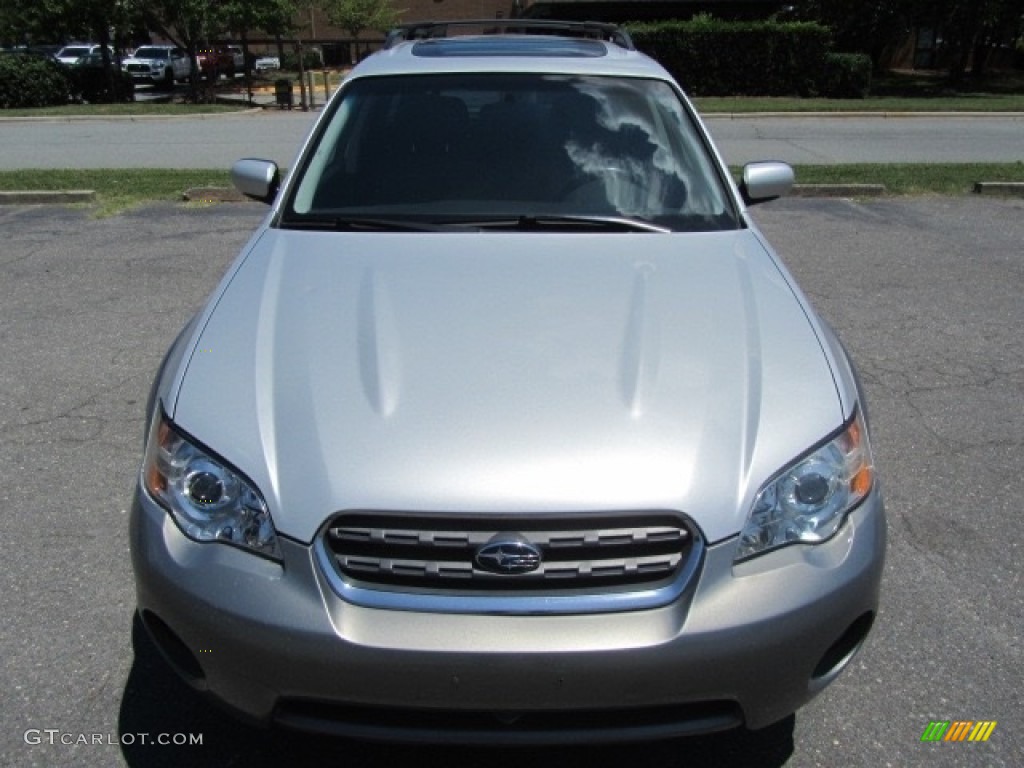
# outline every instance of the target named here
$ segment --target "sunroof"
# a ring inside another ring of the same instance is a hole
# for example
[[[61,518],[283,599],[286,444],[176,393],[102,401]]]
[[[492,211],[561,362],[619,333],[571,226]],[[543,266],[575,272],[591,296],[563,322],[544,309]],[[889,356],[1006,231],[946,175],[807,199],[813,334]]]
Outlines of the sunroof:
[[[418,41],[413,47],[413,55],[421,57],[478,57],[482,56],[501,57],[546,57],[597,58],[607,55],[604,42],[586,39],[570,39],[541,35],[511,37],[485,37],[431,39]]]

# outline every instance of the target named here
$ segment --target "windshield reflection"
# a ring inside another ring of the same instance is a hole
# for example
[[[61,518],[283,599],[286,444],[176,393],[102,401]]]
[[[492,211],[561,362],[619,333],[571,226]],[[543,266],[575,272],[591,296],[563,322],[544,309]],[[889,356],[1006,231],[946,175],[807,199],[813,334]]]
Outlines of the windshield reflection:
[[[679,98],[668,84],[659,81],[619,78],[505,74],[473,75],[371,78],[351,83],[308,160],[290,207],[295,214],[356,211],[367,214],[449,217],[492,216],[496,214],[628,216],[688,229],[732,228],[736,224],[719,180]]]

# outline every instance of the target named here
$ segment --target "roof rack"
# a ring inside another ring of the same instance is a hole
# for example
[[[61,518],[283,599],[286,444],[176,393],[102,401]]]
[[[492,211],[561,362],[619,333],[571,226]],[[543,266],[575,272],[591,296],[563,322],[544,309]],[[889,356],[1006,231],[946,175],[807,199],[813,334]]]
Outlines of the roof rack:
[[[400,25],[392,29],[386,36],[385,48],[390,48],[404,41],[448,37],[450,27],[480,27],[484,34],[548,34],[557,33],[586,38],[606,40],[628,50],[636,50],[630,34],[614,24],[586,21],[564,21],[541,19],[511,18],[507,19],[491,19],[431,21],[416,22]]]

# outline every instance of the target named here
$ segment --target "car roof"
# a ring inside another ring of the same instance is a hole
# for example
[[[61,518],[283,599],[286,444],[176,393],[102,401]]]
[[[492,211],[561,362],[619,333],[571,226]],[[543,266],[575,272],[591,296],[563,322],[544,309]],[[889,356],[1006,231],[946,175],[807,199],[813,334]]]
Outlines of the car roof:
[[[612,75],[672,80],[670,75],[652,59],[636,50],[628,34],[611,25],[589,23],[543,22],[515,19],[502,24],[500,20],[419,23],[398,27],[389,34],[386,47],[363,61],[351,72],[351,77],[438,73],[505,72]],[[473,30],[467,34],[452,33]]]

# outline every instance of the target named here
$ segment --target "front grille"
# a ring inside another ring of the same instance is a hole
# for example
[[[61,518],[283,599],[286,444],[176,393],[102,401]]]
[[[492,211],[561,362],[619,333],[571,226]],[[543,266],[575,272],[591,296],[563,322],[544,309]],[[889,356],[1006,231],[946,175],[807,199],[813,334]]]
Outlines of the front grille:
[[[126,68],[128,72],[139,73],[144,73],[148,74],[150,71],[149,65],[143,64],[127,64]]]
[[[573,711],[564,709],[524,712],[480,712],[469,710],[439,710],[424,708],[391,708],[296,699],[279,700],[273,716],[275,724],[301,731],[370,740],[385,740],[389,743],[483,745],[570,745],[642,741],[706,734],[738,728],[745,722],[740,707],[732,701],[708,701],[664,706]]]
[[[501,515],[483,516],[348,512],[335,517],[323,532],[323,546],[335,571],[348,583],[366,588],[399,591],[476,594],[481,595],[559,593],[589,594],[652,587],[672,582],[689,559],[696,538],[692,528],[676,513],[661,512],[546,516]],[[539,554],[539,564],[531,558],[524,572],[506,572],[477,558],[490,543],[492,551],[503,543],[523,543],[529,552]]]

